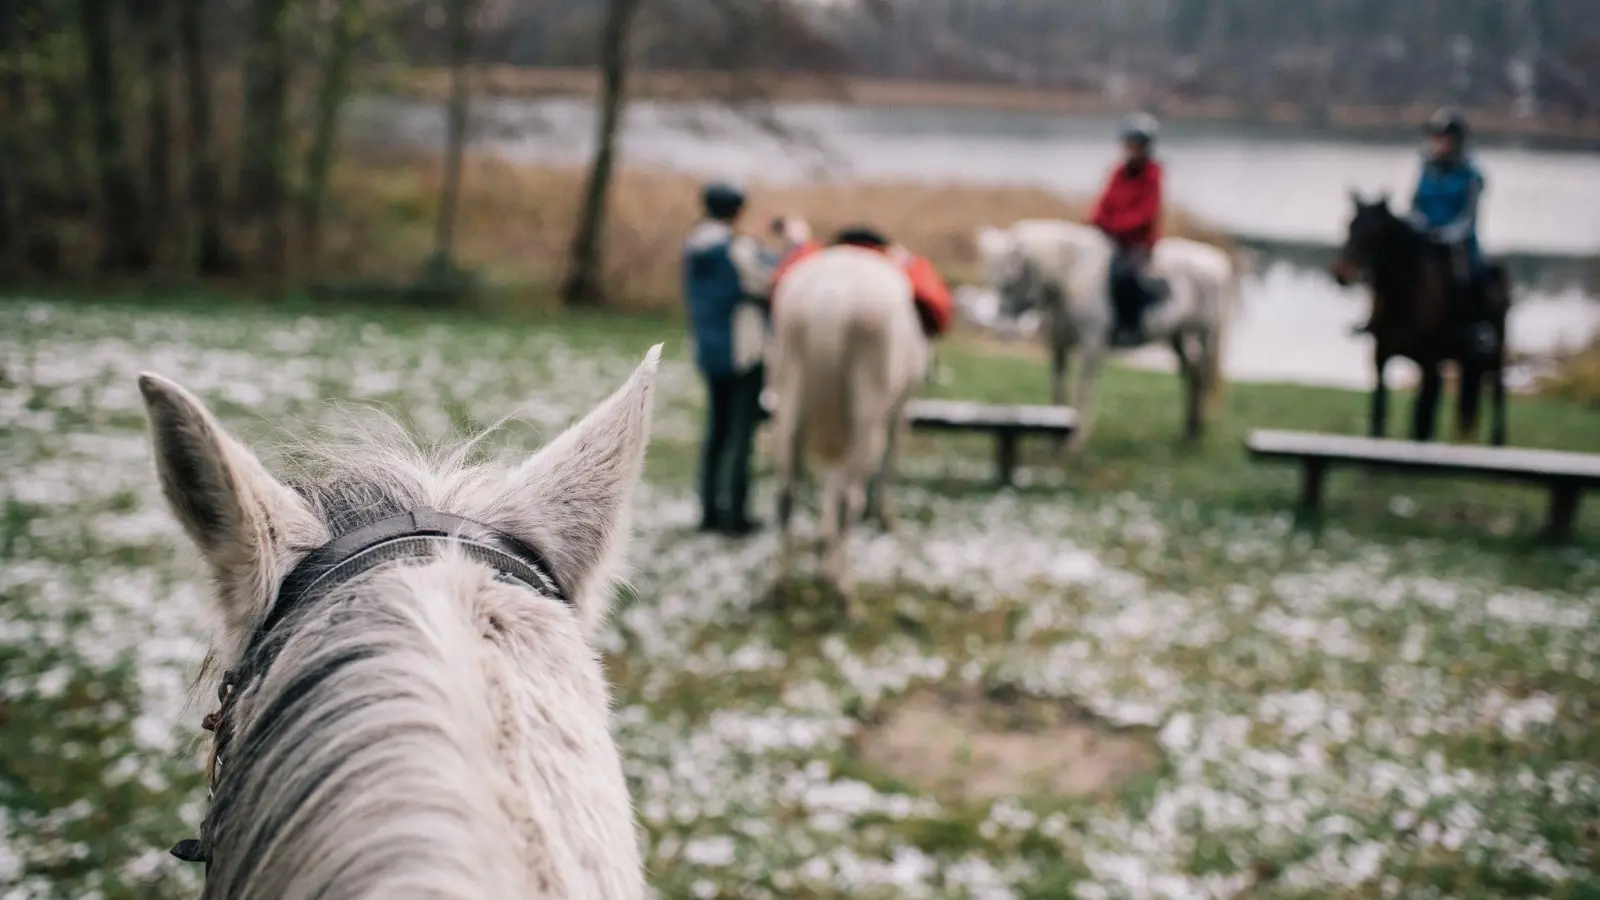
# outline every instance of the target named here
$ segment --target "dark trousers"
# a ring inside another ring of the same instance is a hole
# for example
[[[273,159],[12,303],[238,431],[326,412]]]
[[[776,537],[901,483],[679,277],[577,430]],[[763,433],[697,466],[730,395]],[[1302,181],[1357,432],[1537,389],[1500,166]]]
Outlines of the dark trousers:
[[[1143,247],[1118,247],[1111,264],[1110,288],[1114,317],[1114,325],[1117,330],[1131,329],[1140,323],[1146,299],[1146,288],[1141,275],[1150,254]]]
[[[760,418],[760,396],[763,385],[763,368],[759,365],[752,370],[738,375],[707,379],[708,395],[707,428],[701,456],[700,483],[703,523],[710,525],[736,524],[748,520],[748,500],[751,458],[754,436]]]

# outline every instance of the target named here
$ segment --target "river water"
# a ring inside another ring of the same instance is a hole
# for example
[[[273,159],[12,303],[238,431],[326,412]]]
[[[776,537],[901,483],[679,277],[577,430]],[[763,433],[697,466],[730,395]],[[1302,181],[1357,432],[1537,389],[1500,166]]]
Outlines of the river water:
[[[1418,144],[1349,139],[1308,132],[1215,123],[1168,122],[1159,141],[1172,202],[1268,251],[1266,266],[1248,281],[1226,364],[1230,377],[1364,387],[1372,383],[1369,342],[1348,333],[1366,312],[1364,292],[1336,287],[1317,264],[1339,239],[1349,215],[1349,189],[1408,198],[1418,167]],[[626,160],[713,176],[781,181],[821,178],[881,178],[1033,185],[1077,196],[1096,192],[1116,158],[1115,119],[996,111],[887,109],[823,104],[788,104],[777,111],[782,122],[803,135],[800,144],[780,142],[724,111],[699,105],[639,102],[630,109],[621,143]],[[1600,303],[1594,300],[1600,269],[1600,153],[1488,145],[1476,153],[1489,182],[1480,232],[1488,252],[1517,258],[1518,296],[1510,327],[1514,351],[1543,355],[1584,341],[1600,327]],[[475,113],[480,143],[513,158],[544,162],[581,162],[592,149],[593,110],[586,100],[486,100]],[[352,110],[352,125],[427,141],[442,140],[442,118],[437,107],[368,99]],[[1135,365],[1165,365],[1163,353],[1132,353]]]

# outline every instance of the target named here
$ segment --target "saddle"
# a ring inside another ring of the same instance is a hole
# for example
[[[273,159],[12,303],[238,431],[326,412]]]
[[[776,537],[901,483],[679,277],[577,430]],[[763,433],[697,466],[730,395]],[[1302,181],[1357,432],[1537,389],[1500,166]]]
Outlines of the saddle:
[[[883,253],[900,264],[911,281],[916,312],[925,334],[931,338],[947,332],[954,319],[954,300],[949,288],[930,261],[896,246],[881,232],[866,226],[854,226],[838,231],[827,244],[808,242],[790,253],[779,265],[773,275],[773,291],[795,263],[829,246],[852,246]]]

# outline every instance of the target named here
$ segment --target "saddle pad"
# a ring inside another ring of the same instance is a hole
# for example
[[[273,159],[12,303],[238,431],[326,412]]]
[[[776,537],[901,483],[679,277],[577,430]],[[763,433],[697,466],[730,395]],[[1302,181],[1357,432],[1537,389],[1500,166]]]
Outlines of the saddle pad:
[[[900,264],[912,283],[915,301],[922,313],[922,317],[935,336],[948,331],[954,317],[954,301],[948,286],[930,261],[898,247],[889,247],[880,251]],[[773,293],[782,279],[797,262],[814,254],[828,245],[813,241],[805,244],[790,253],[778,266],[773,275]]]

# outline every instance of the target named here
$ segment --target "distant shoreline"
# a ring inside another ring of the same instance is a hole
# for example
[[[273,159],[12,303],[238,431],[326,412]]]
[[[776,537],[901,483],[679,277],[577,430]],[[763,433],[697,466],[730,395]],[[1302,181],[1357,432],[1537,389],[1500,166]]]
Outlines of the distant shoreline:
[[[1053,113],[1080,115],[1116,115],[1127,107],[1093,92],[983,84],[814,76],[760,77],[761,96],[788,102],[830,102],[879,107]],[[1335,105],[1320,122],[1297,104],[1278,103],[1253,111],[1227,98],[1204,99],[1168,98],[1150,105],[1164,115],[1179,120],[1223,122],[1316,129],[1335,135],[1398,137],[1413,132],[1434,108],[1425,104],[1386,108]],[[475,89],[485,96],[532,98],[595,95],[599,78],[593,70],[488,66],[474,70]],[[1490,140],[1530,141],[1562,149],[1600,149],[1600,122],[1546,118],[1522,119],[1500,111],[1469,110],[1475,129]],[[722,92],[729,79],[725,75],[650,71],[635,74],[630,81],[630,94],[639,99],[691,101]],[[441,98],[447,94],[448,72],[441,68],[392,69],[377,73],[377,87],[391,92]]]

